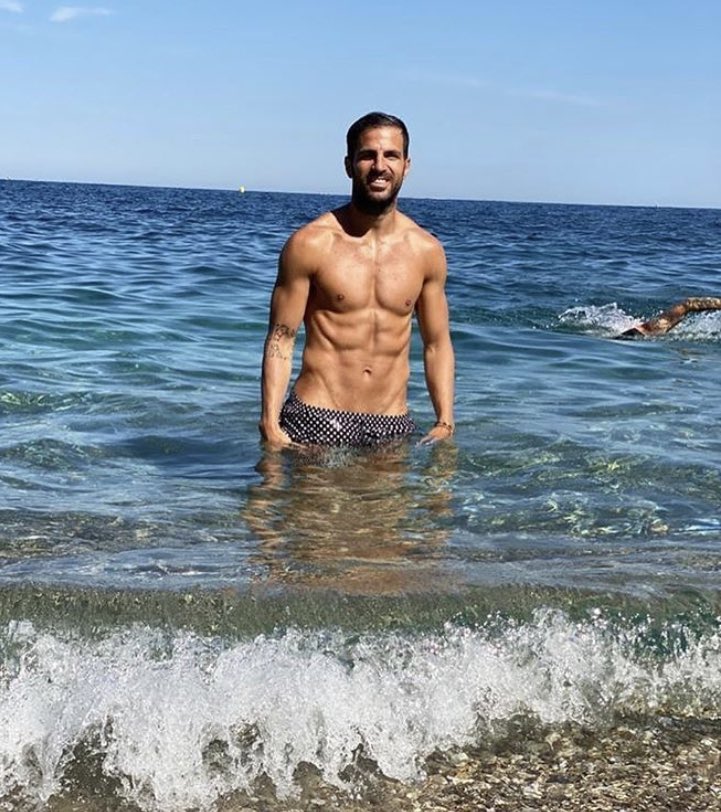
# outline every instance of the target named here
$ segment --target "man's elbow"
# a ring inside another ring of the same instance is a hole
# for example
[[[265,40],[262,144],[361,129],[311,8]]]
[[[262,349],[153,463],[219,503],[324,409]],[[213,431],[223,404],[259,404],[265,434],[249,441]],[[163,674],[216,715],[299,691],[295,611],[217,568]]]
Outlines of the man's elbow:
[[[432,339],[428,339],[424,344],[424,350],[426,354],[436,355],[446,353],[453,352],[452,342],[449,334],[445,334],[437,336]]]

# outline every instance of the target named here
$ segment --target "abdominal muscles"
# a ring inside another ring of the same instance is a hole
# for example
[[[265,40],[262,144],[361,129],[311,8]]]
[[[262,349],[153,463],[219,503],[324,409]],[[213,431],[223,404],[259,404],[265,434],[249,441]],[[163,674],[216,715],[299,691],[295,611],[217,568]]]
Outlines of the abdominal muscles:
[[[395,314],[371,309],[359,314],[360,318],[334,318],[335,314],[318,314],[306,324],[306,341],[301,372],[294,386],[298,396],[311,405],[348,411],[390,414],[404,414],[407,410],[406,396],[409,373],[409,353],[411,326],[410,316],[400,318]]]

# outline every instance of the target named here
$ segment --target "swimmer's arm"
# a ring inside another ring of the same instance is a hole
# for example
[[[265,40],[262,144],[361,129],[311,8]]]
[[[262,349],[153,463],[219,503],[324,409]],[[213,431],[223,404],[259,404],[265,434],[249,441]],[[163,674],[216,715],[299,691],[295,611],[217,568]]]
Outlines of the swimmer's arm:
[[[455,359],[450,333],[447,297],[445,293],[445,284],[447,272],[446,261],[443,250],[438,244],[431,258],[433,271],[425,281],[416,306],[418,321],[424,349],[423,353],[426,384],[436,415],[436,424],[421,441],[425,443],[448,438],[454,433],[454,391]]]
[[[681,322],[690,311],[688,304],[689,300],[684,300],[663,311],[660,315],[641,324],[637,329],[644,335],[662,335],[668,332]]]
[[[721,310],[721,298],[709,297],[692,297],[684,300],[663,311],[660,315],[622,333],[618,338],[630,338],[649,335],[662,335],[667,333],[681,322],[688,313],[715,310]]]
[[[279,418],[290,380],[296,335],[303,319],[310,289],[310,276],[307,272],[302,248],[292,236],[281,253],[277,278],[271,299],[269,325],[263,354],[261,390],[261,416],[259,427],[262,437],[272,445],[290,445],[290,440],[280,427]]]

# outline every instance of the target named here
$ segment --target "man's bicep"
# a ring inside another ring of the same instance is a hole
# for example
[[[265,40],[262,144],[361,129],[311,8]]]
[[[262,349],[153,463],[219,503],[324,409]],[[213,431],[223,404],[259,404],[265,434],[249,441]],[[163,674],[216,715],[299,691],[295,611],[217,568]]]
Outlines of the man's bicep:
[[[417,315],[419,326],[424,343],[433,343],[446,337],[449,329],[449,316],[447,299],[444,286],[439,280],[431,280],[425,284],[417,305]]]
[[[285,247],[280,257],[278,274],[271,299],[270,316],[270,327],[281,324],[295,332],[302,322],[308,299],[310,287],[310,274],[308,270],[302,253],[289,242]]]
[[[309,288],[309,281],[301,278],[283,283],[279,280],[276,284],[272,294],[269,321],[271,330],[277,325],[281,325],[295,333],[302,322],[308,298]]]
[[[448,304],[445,289],[447,274],[447,265],[444,251],[440,243],[436,243],[428,258],[428,268],[417,306],[417,315],[422,337],[426,344],[433,343],[444,338],[448,334],[449,324]]]

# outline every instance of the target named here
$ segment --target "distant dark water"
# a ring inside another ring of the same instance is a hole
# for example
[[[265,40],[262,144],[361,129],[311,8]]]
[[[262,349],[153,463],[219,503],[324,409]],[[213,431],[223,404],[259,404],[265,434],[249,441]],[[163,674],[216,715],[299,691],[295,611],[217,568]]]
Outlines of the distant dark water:
[[[265,771],[284,793],[299,762],[310,760],[332,781],[360,745],[387,774],[408,780],[430,752],[490,735],[493,721],[524,713],[548,723],[594,723],[618,713],[718,716],[721,681],[718,611],[721,521],[721,314],[698,315],[661,340],[617,344],[608,337],[687,295],[721,295],[721,211],[408,200],[401,207],[443,241],[449,258],[449,295],[457,362],[457,444],[366,456],[341,451],[316,459],[262,458],[258,438],[259,364],[278,253],[290,231],[343,200],[324,196],[5,182],[0,185],[0,644],[0,797],[43,803],[58,793],[74,751],[94,741],[107,774],[119,778],[107,791],[149,810],[205,806]],[[432,421],[415,341],[411,407],[422,426]],[[205,758],[216,742],[230,755],[218,773]],[[253,728],[252,747],[237,731]]]

